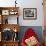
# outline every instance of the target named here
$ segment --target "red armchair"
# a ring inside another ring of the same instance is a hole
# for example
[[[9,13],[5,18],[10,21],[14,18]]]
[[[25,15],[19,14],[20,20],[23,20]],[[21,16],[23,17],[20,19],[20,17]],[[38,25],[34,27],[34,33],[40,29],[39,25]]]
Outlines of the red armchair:
[[[32,28],[28,28],[25,33],[23,38],[22,39],[21,46],[37,46],[41,46],[40,42],[38,41],[37,36],[33,29]],[[33,45],[33,44],[35,40],[35,44]],[[34,40],[34,41],[31,40],[35,39]],[[30,41],[31,41],[33,42],[29,42]],[[27,44],[29,43],[30,45]],[[32,45],[30,44],[32,43]]]

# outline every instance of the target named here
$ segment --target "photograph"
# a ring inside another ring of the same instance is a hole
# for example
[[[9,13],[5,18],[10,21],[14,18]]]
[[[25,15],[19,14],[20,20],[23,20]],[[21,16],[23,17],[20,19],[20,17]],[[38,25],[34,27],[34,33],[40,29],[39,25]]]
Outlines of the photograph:
[[[29,20],[33,20],[37,18],[37,9],[35,8],[24,8],[23,11],[23,19]]]

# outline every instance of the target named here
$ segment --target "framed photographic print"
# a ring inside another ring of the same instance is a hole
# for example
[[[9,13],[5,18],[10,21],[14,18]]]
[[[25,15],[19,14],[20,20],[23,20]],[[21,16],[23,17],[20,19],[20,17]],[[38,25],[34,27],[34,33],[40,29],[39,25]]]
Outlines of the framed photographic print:
[[[37,9],[35,8],[24,8],[23,11],[23,19],[28,20],[33,20],[37,19]]]
[[[2,15],[9,15],[9,10],[2,10]]]

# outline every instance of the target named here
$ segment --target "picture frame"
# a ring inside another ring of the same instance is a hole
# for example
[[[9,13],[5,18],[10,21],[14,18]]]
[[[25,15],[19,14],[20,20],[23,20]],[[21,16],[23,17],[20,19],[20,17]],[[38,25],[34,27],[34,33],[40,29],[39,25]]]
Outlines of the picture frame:
[[[23,19],[26,20],[36,20],[37,18],[37,8],[23,8]]]
[[[9,15],[9,10],[2,10],[2,15]]]

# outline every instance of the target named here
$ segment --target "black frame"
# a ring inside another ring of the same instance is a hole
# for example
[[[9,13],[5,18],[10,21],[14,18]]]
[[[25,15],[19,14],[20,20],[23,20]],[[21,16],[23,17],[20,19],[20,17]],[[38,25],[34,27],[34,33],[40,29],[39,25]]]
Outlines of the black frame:
[[[36,20],[37,18],[37,8],[23,8],[23,19],[26,20]]]

